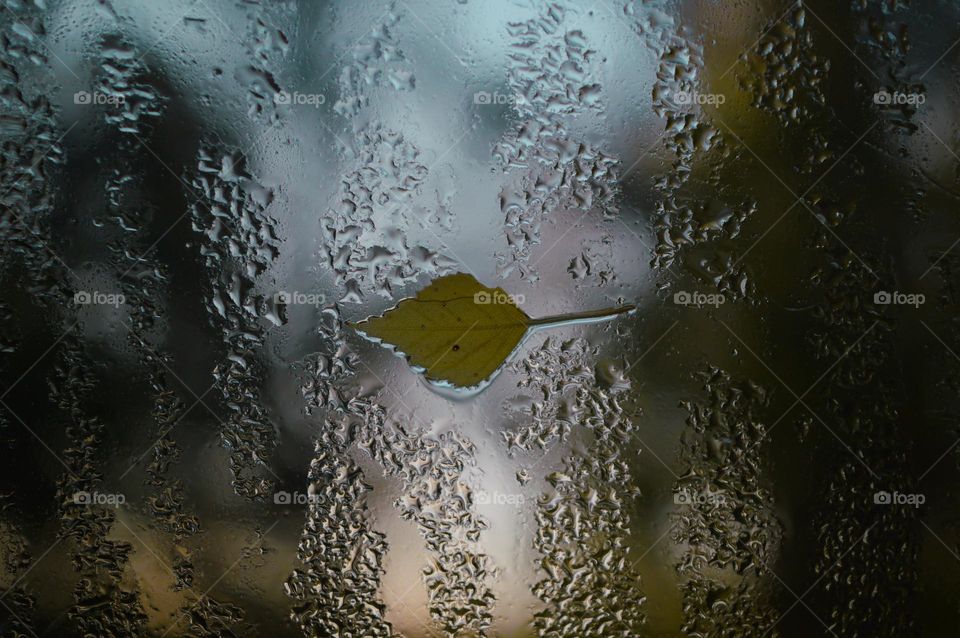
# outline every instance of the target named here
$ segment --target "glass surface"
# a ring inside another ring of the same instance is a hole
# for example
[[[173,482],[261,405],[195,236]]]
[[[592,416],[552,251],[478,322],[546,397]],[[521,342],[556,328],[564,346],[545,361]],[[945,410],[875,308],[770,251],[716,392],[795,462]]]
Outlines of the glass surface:
[[[0,0],[0,636],[669,637],[954,636],[960,623],[960,322],[959,4],[892,0],[814,1],[522,0]],[[408,328],[410,361],[359,333],[355,322],[380,315],[457,272],[476,279],[455,310],[428,301]],[[629,314],[525,329],[514,350],[517,309],[530,319],[628,308]],[[441,383],[460,373],[478,384]]]

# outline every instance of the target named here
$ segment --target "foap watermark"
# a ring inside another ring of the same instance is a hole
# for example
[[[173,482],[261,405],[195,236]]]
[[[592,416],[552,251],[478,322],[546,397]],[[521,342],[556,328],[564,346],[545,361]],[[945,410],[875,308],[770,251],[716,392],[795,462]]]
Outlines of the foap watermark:
[[[316,93],[306,93],[281,91],[274,93],[273,99],[276,105],[303,105],[312,106],[317,109],[326,102],[326,98],[324,94]]]
[[[326,303],[325,295],[320,293],[307,293],[296,291],[280,291],[275,294],[274,299],[275,303],[286,305],[303,305],[320,306]]]
[[[887,292],[889,291],[879,291],[874,294],[874,303],[878,305],[905,305],[912,306],[916,308],[925,303],[925,296],[921,293],[904,293],[897,291]]]
[[[873,101],[875,105],[882,106],[918,106],[924,104],[926,99],[925,94],[916,92],[904,92],[898,91],[888,92],[886,89],[882,89],[873,95]]]
[[[480,305],[503,304],[511,304],[517,306],[522,305],[526,298],[521,294],[517,295],[509,294],[499,290],[490,292],[486,291],[481,291],[474,294],[474,303]]]
[[[697,105],[701,106],[706,105],[718,106],[724,104],[726,100],[726,96],[721,93],[701,93],[694,91],[680,91],[674,94],[674,102],[678,105],[682,106]]]
[[[273,500],[276,505],[303,505],[318,502],[319,498],[317,494],[313,494],[300,492],[295,492],[279,491],[274,494]]]
[[[125,103],[125,96],[112,94],[96,91],[76,91],[73,96],[73,102],[77,105],[119,105]]]
[[[480,91],[473,94],[473,103],[479,105],[509,105],[522,104],[526,103],[525,98],[519,94],[501,93],[496,91],[492,92]]]
[[[726,497],[722,492],[705,490],[703,491],[697,491],[686,489],[681,489],[674,493],[674,503],[678,505],[688,505],[692,506],[711,505],[717,506],[722,505],[726,502]]]
[[[926,499],[925,495],[921,493],[903,493],[896,491],[891,492],[883,491],[879,491],[874,494],[873,499],[875,505],[906,505],[918,508],[925,503]]]
[[[99,505],[117,507],[123,505],[126,501],[125,495],[118,493],[106,493],[83,491],[78,491],[73,496],[73,502],[78,505]]]
[[[489,492],[482,490],[477,490],[474,500],[478,505],[499,505],[522,506],[525,500],[523,494],[513,493],[502,493],[497,491]]]
[[[125,296],[121,293],[106,293],[98,291],[77,291],[74,296],[74,303],[77,305],[102,305],[118,307],[126,303]]]
[[[699,307],[710,306],[718,307],[726,302],[725,296],[720,293],[704,293],[696,291],[691,292],[687,291],[678,291],[673,296],[673,300],[674,304],[678,305]]]

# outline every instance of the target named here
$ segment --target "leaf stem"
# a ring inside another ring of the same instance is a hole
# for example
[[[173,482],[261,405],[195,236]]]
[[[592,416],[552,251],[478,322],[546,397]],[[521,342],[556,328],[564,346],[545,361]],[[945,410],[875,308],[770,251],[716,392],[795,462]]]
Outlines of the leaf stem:
[[[612,318],[618,315],[631,312],[637,308],[633,305],[620,306],[621,307],[573,313],[554,315],[530,319],[528,325],[532,327],[557,324],[566,322],[585,321],[589,321],[594,320],[599,321]]]

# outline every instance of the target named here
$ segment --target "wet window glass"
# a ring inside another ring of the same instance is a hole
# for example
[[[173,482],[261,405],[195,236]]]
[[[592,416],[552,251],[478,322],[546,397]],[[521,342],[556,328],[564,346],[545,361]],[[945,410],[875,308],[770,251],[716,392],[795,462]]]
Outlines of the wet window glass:
[[[0,636],[541,637],[908,637],[953,635],[960,624],[960,425],[960,132],[951,113],[958,108],[958,5],[900,0],[714,2],[707,0],[0,0]]]

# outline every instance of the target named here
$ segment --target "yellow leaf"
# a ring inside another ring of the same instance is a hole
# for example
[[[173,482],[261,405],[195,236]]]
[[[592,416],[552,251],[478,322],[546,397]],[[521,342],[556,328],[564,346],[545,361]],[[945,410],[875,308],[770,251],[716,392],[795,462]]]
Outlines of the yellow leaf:
[[[410,365],[422,370],[427,380],[439,384],[467,388],[483,385],[499,370],[532,328],[543,327],[560,323],[603,320],[632,310],[634,306],[532,319],[516,306],[513,298],[501,288],[487,288],[469,274],[457,273],[436,279],[414,297],[402,300],[397,305],[380,316],[375,316],[351,325],[354,329],[371,339],[388,345],[405,356]]]

